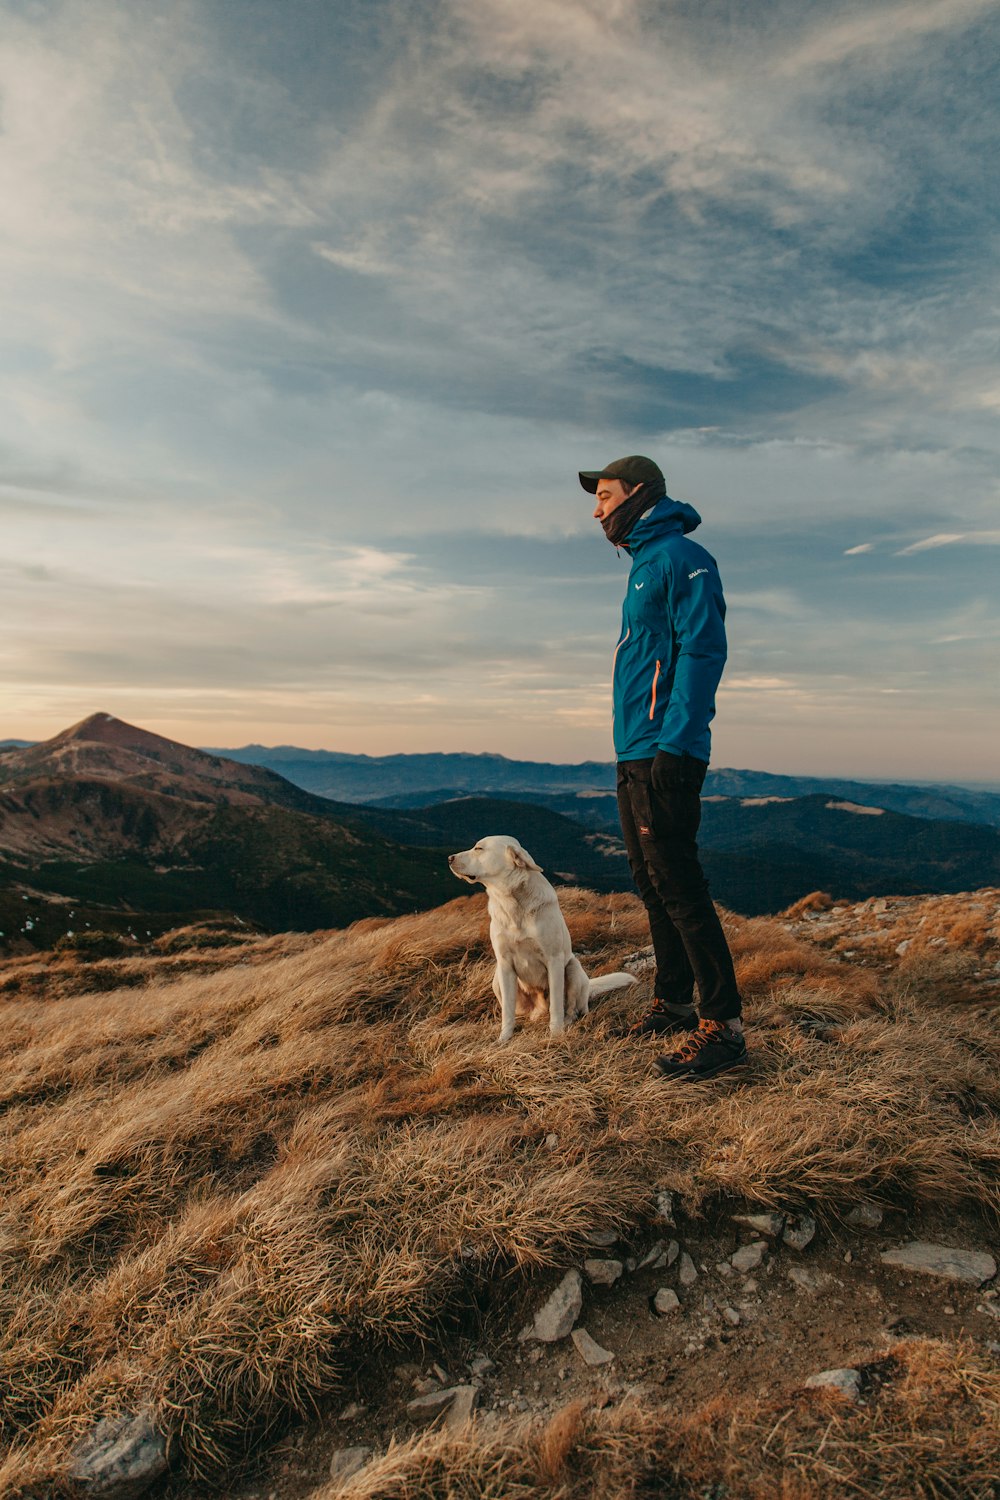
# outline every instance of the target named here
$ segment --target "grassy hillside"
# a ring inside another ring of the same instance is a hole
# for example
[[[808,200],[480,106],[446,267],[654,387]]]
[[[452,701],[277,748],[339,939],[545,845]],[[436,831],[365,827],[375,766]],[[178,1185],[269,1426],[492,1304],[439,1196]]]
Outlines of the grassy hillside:
[[[795,939],[780,922],[727,920],[752,1029],[753,1065],[747,1076],[709,1091],[668,1089],[652,1075],[649,1054],[609,1034],[627,1001],[610,997],[562,1043],[528,1027],[506,1049],[496,1046],[484,899],[470,895],[424,915],[363,921],[344,931],[257,939],[217,952],[161,952],[87,966],[86,990],[70,957],[32,966],[32,983],[7,985],[1,1018],[3,1139],[0,1318],[0,1494],[68,1496],[67,1454],[102,1414],[150,1409],[181,1475],[229,1485],[242,1462],[339,1389],[357,1365],[480,1309],[494,1287],[536,1274],[581,1251],[588,1231],[645,1222],[658,1189],[673,1189],[693,1216],[725,1200],[833,1212],[866,1195],[894,1204],[930,1202],[980,1214],[1000,1209],[1000,1043],[994,1014],[972,1005],[929,1008],[908,979],[876,974]],[[499,1495],[480,1476],[502,1449],[440,1451],[436,1439],[401,1456],[368,1495]],[[567,891],[562,897],[576,945],[591,973],[618,966],[646,935],[636,898]],[[603,1473],[629,1427],[568,1417],[555,1473],[577,1453],[581,1472]],[[668,1447],[678,1439],[634,1417],[634,1435]],[[575,1494],[525,1479],[504,1494]],[[979,918],[984,952],[997,946],[989,912]],[[458,1487],[427,1480],[445,1461]],[[747,1444],[765,1418],[747,1410]],[[7,966],[12,980],[29,969],[24,959]],[[913,942],[932,942],[926,917]]]

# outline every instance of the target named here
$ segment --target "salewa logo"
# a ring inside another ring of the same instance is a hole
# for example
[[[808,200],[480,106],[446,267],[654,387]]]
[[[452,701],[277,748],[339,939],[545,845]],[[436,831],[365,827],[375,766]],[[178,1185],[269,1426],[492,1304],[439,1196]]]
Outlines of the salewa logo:
[[[637,591],[642,589],[644,586],[644,582],[642,583],[636,583],[634,586]]]
[[[707,568],[702,567],[688,574],[689,581],[702,574],[707,573]]]

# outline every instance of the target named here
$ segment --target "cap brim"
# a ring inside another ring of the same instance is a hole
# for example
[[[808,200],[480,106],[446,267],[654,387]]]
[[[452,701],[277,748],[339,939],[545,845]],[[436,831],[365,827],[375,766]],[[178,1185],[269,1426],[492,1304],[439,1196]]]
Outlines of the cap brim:
[[[592,494],[596,494],[598,483],[603,475],[603,471],[579,471],[579,481],[584,490]]]

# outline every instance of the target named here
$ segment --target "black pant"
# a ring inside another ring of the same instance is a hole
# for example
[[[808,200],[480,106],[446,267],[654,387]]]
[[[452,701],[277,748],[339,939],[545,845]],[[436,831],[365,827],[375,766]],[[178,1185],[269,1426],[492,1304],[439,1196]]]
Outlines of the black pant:
[[[674,758],[664,775],[652,782],[652,759],[618,763],[617,796],[622,831],[635,885],[648,913],[656,966],[655,995],[675,1005],[692,1004],[697,982],[701,1016],[723,1022],[740,1017],[741,1007],[730,951],[698,858],[697,837],[701,814],[700,792],[708,766],[688,756]]]

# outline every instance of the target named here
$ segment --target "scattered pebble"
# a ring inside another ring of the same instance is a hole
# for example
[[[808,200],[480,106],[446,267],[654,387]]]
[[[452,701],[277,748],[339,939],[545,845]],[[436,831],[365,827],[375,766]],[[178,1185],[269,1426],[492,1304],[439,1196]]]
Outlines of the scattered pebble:
[[[353,1446],[348,1448],[335,1450],[331,1457],[329,1468],[329,1476],[332,1481],[342,1484],[355,1475],[367,1464],[372,1455],[372,1449],[362,1446]]]
[[[686,1287],[693,1285],[697,1278],[698,1274],[693,1261],[686,1251],[681,1253],[679,1262],[678,1279],[681,1285]]]
[[[598,1286],[611,1286],[621,1277],[624,1268],[622,1261],[611,1259],[588,1259],[584,1261],[583,1269],[591,1283]]]
[[[851,1400],[857,1400],[860,1393],[860,1371],[852,1368],[840,1368],[822,1371],[808,1377],[804,1383],[807,1388],[832,1388],[838,1390]]]
[[[671,1288],[659,1288],[653,1299],[653,1307],[657,1316],[663,1316],[678,1310],[681,1304],[677,1295]]]
[[[996,1276],[997,1268],[994,1257],[986,1252],[966,1250],[927,1242],[912,1241],[893,1249],[882,1252],[880,1258],[882,1263],[902,1270],[937,1276],[978,1286]]]
[[[599,1345],[585,1328],[579,1327],[574,1329],[571,1336],[573,1343],[581,1357],[588,1366],[601,1366],[612,1362],[615,1357],[613,1353]]]
[[[741,1273],[746,1273],[757,1269],[764,1260],[767,1248],[765,1241],[759,1240],[743,1246],[730,1257],[730,1264],[733,1269]]]
[[[877,1205],[869,1202],[860,1202],[845,1217],[845,1223],[853,1228],[876,1229],[881,1226],[884,1216],[884,1210]]]
[[[783,1243],[796,1250],[803,1250],[811,1243],[817,1231],[816,1220],[809,1214],[804,1212],[786,1223],[782,1235]]]

